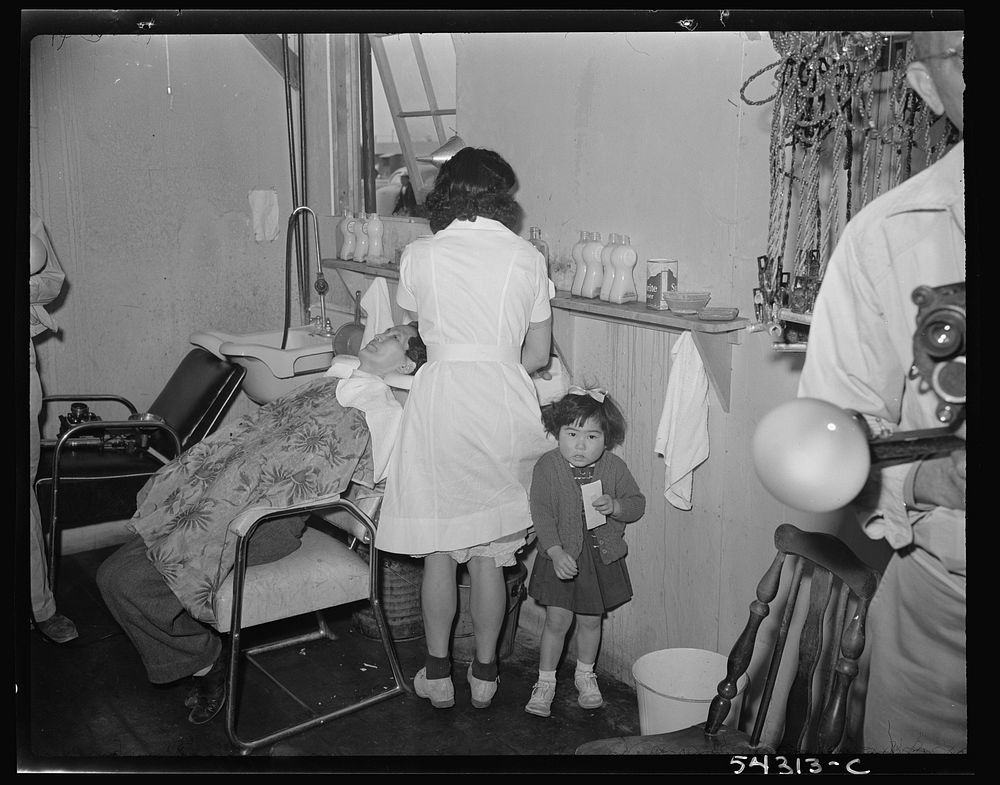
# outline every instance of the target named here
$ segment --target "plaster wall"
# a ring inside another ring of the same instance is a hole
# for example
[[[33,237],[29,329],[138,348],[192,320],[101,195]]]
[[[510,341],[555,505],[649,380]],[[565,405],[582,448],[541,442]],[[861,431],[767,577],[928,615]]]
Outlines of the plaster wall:
[[[30,203],[45,220],[67,278],[62,296],[50,308],[62,330],[39,341],[40,374],[47,392],[116,392],[129,398],[144,412],[188,349],[190,332],[211,326],[234,334],[278,327],[283,323],[285,264],[285,222],[292,208],[283,81],[242,35],[173,35],[169,36],[39,36],[31,40]],[[274,239],[256,240],[248,195],[252,189],[275,189],[281,218]],[[248,411],[252,404],[242,395],[232,412]],[[54,411],[46,422],[47,436],[59,425]]]

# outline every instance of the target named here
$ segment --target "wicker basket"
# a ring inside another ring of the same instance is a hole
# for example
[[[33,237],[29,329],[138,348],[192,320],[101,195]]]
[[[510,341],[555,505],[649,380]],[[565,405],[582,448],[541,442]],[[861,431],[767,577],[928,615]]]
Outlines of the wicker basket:
[[[422,638],[424,633],[421,609],[421,588],[423,569],[423,560],[400,555],[382,553],[380,573],[383,611],[394,642]],[[352,614],[352,620],[362,635],[374,639],[379,638],[379,631],[372,610],[367,605]],[[368,550],[367,545],[359,544],[357,550],[359,555],[368,560]]]
[[[513,651],[519,620],[520,606],[526,595],[525,580],[527,576],[527,569],[521,561],[515,565],[503,568],[506,587],[506,610],[497,645],[497,656],[500,661],[510,657]],[[470,606],[471,600],[471,584],[467,569],[464,565],[459,570],[458,610],[453,633],[451,651],[453,661],[462,662],[471,662],[475,656],[475,643]]]
[[[383,552],[381,573],[383,609],[392,639],[397,642],[421,638],[424,634],[421,606],[421,588],[423,573],[423,560]],[[512,655],[519,619],[520,606],[526,595],[527,568],[520,562],[515,566],[504,568],[507,598],[505,617],[498,641],[498,658],[503,659]],[[458,568],[458,604],[451,642],[452,660],[460,662],[471,662],[475,654],[475,645],[470,608],[471,588],[467,567],[463,565]],[[352,620],[360,633],[368,638],[377,639],[380,635],[371,609],[366,606],[352,613]],[[364,559],[368,557],[367,546],[358,544],[358,552]]]

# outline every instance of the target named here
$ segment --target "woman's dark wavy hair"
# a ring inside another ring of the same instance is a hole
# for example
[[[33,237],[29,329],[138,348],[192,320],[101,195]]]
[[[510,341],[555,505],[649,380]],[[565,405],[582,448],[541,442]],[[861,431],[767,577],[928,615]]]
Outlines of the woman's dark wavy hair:
[[[431,231],[436,233],[456,219],[474,221],[480,216],[499,221],[514,232],[522,216],[521,207],[510,193],[516,185],[516,177],[511,165],[496,152],[488,149],[465,147],[442,165],[432,190],[425,199]]]
[[[413,360],[415,364],[413,374],[427,361],[427,351],[426,346],[422,338],[419,334],[419,325],[417,321],[413,321],[408,324],[418,330],[418,335],[409,339],[405,351],[405,356],[409,359]]]
[[[612,449],[623,443],[626,430],[625,419],[620,409],[609,395],[605,395],[603,403],[596,400],[589,395],[567,394],[564,397],[542,408],[542,420],[546,431],[558,439],[561,427],[568,426],[581,426],[593,416],[605,436],[606,449]]]

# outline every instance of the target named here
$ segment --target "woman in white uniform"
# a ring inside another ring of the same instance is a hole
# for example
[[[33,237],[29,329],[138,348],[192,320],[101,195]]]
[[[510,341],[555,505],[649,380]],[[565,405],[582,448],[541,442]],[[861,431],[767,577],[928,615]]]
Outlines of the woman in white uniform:
[[[466,147],[444,164],[426,201],[433,235],[410,243],[401,256],[397,303],[417,316],[429,359],[415,378],[406,403],[398,446],[391,459],[376,544],[384,551],[423,556],[422,609],[427,653],[425,665],[414,677],[415,691],[439,709],[455,705],[449,653],[452,626],[457,607],[457,563],[468,563],[476,654],[467,674],[474,707],[488,708],[497,688],[496,643],[507,608],[503,567],[516,564],[516,551],[525,544],[530,521],[528,494],[534,462],[553,446],[543,428],[537,396],[529,374],[548,364],[551,340],[551,297],[555,294],[542,255],[512,230],[520,218],[520,207],[510,194],[517,180],[510,165],[494,151]]]

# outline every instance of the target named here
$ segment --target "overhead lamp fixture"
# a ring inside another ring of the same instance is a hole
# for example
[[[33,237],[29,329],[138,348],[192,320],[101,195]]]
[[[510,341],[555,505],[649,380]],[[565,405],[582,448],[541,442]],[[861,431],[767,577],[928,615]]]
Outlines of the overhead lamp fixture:
[[[427,163],[431,163],[439,166],[447,161],[451,158],[460,150],[467,146],[460,136],[454,135],[440,147],[426,156],[418,156],[416,161]]]

